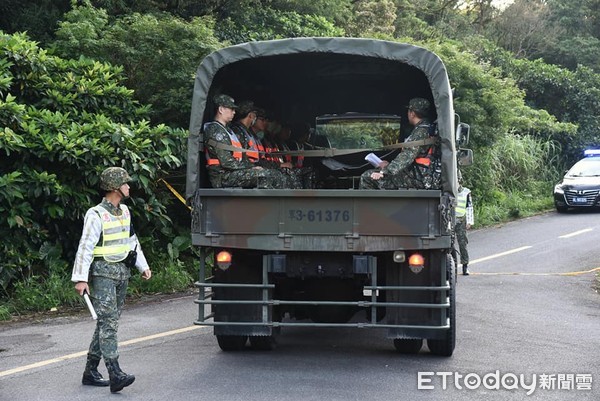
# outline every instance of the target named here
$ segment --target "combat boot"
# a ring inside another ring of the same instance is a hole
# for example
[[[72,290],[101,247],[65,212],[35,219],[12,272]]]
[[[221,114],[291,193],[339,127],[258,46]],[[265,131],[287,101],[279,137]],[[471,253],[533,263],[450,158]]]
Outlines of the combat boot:
[[[468,276],[470,274],[468,269],[468,265],[467,264],[463,264],[462,269],[463,275]]]
[[[115,393],[121,391],[125,387],[131,385],[135,380],[135,376],[124,373],[119,367],[118,358],[112,359],[105,359],[105,363],[109,374],[110,384],[110,389],[111,393]]]
[[[109,386],[109,380],[104,379],[103,377],[97,369],[100,361],[98,357],[88,354],[87,359],[86,366],[83,374],[82,381],[82,385],[99,386]]]

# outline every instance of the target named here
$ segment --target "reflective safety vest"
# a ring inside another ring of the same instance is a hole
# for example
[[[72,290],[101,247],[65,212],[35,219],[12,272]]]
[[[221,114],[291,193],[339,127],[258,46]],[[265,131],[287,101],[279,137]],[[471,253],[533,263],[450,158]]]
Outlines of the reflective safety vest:
[[[246,153],[249,160],[253,163],[254,163],[258,162],[259,158],[259,147],[251,134],[245,133],[248,145],[249,151]]]
[[[242,148],[242,146],[237,136],[227,128],[223,127],[226,132],[229,136],[231,143],[231,145],[235,147]],[[206,153],[207,165],[220,165],[220,162],[218,158],[210,158],[207,147],[206,149]],[[242,151],[233,151],[232,154],[236,160],[241,161],[242,159]]]
[[[423,166],[428,167],[431,165],[431,157],[433,154],[433,146],[430,146],[427,152],[427,156],[423,157],[417,157],[414,162]],[[424,124],[420,124],[416,127],[427,127],[428,131],[430,130],[431,125],[428,123]]]
[[[428,157],[420,157],[415,159],[415,163],[428,167],[429,167],[431,163],[431,159]],[[428,150],[428,156],[429,156],[433,153],[433,149],[430,148],[429,152]]]
[[[455,210],[456,214],[457,215],[455,216],[460,218],[465,216],[467,211],[467,204],[468,196],[471,192],[470,189],[463,187],[461,191],[457,194],[457,205]]]
[[[119,205],[122,212],[122,216],[116,216],[107,211],[104,207],[99,205],[92,208],[99,214],[102,224],[102,245],[97,244],[93,251],[93,257],[102,257],[109,262],[120,262],[126,258],[130,250],[130,231],[131,219],[129,209],[124,205]]]

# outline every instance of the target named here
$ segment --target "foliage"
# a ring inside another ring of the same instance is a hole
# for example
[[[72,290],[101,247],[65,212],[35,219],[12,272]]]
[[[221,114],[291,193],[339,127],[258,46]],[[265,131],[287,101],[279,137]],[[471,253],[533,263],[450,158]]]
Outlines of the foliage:
[[[132,14],[119,17],[111,22],[106,11],[88,6],[77,6],[65,15],[56,33],[57,39],[54,43],[54,49],[56,53],[65,57],[76,54],[122,66],[128,87],[134,89],[136,98],[143,104],[153,104],[151,120],[185,128],[189,121],[194,74],[203,57],[221,46],[213,34],[214,22],[210,17],[193,18],[190,22],[164,13],[153,15]]]
[[[170,194],[163,191],[156,181],[182,165],[185,131],[172,129],[163,125],[153,126],[142,118],[148,111],[132,99],[132,91],[122,86],[121,69],[86,59],[66,60],[50,55],[22,34],[10,35],[0,34],[0,128],[0,151],[2,158],[0,169],[0,213],[5,217],[0,222],[0,235],[3,239],[0,249],[0,285],[7,293],[12,290],[24,295],[30,292],[34,304],[54,302],[55,297],[37,301],[38,281],[45,277],[46,285],[53,284],[51,274],[64,278],[69,278],[68,266],[73,257],[81,232],[82,218],[88,208],[99,202],[98,177],[103,168],[115,165],[125,167],[136,181],[131,200],[138,236],[173,237],[174,228],[165,211],[171,200]],[[10,286],[17,279],[16,287]]]
[[[0,3],[0,30],[9,33],[26,32],[32,37],[45,44],[50,43],[54,37],[53,33],[58,23],[62,16],[69,8],[70,4],[70,0],[2,0]]]
[[[581,66],[574,71],[547,64],[540,60],[533,61],[522,59],[515,59],[508,53],[491,46],[486,45],[478,57],[483,60],[501,69],[503,75],[515,80],[527,95],[526,100],[533,108],[546,110],[561,121],[574,123],[578,123],[578,130],[569,129],[562,132],[549,132],[546,137],[560,144],[562,148],[562,164],[568,165],[581,158],[582,151],[586,146],[600,146],[600,76],[588,68]]]
[[[302,14],[294,12],[280,12],[265,6],[265,8],[254,9],[251,13],[245,13],[240,11],[217,24],[216,33],[221,40],[230,42],[235,44],[250,41],[278,39],[296,37],[315,36],[319,37],[332,36],[343,36],[344,30],[335,26],[332,22],[321,16]]]

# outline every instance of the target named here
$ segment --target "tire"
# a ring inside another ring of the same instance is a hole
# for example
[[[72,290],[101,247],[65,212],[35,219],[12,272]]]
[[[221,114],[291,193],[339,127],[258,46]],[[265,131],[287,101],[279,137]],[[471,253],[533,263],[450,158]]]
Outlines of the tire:
[[[449,311],[450,329],[445,334],[445,338],[441,339],[428,339],[427,342],[430,352],[435,355],[444,356],[448,357],[452,355],[455,347],[456,337],[456,296],[455,292],[456,288],[456,282],[454,272],[454,261],[449,255],[446,257],[447,273],[450,285],[449,295],[450,305]]]
[[[398,352],[405,354],[416,354],[420,351],[422,347],[423,341],[422,339],[394,339],[394,346]]]
[[[249,336],[220,335],[216,335],[219,346],[221,350],[226,352],[233,351],[240,351],[244,349]]]
[[[262,351],[270,351],[275,349],[277,344],[274,336],[250,336],[249,338],[252,349]]]

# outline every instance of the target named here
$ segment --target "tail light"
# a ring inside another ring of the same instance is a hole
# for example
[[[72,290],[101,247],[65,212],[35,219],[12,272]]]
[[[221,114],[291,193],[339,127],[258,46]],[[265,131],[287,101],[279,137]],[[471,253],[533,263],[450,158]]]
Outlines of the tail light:
[[[216,256],[216,263],[218,267],[222,270],[226,270],[230,267],[232,259],[232,254],[226,251],[220,251]]]
[[[408,261],[409,267],[414,273],[419,273],[424,268],[425,260],[423,256],[418,253],[414,253],[409,257]]]

